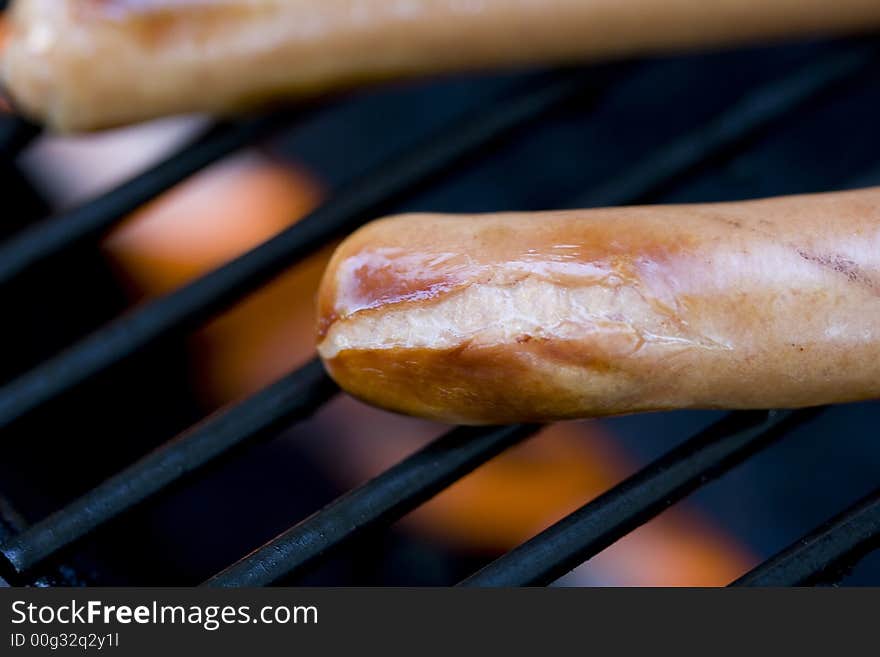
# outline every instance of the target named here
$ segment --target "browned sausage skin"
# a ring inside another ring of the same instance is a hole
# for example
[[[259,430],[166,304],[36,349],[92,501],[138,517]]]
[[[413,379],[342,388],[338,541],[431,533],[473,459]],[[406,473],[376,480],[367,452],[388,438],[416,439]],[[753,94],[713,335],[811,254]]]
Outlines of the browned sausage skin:
[[[331,262],[319,292],[319,350],[332,376],[351,394],[388,409],[454,423],[483,424],[552,420],[678,408],[758,408],[799,407],[880,397],[880,188],[862,191],[735,203],[476,216],[401,216],[374,222],[344,241]]]
[[[11,34],[4,58],[4,80],[23,110],[65,131],[101,128],[179,112],[230,112],[269,98],[313,94],[370,80],[459,70],[592,59],[818,33],[862,31],[880,26],[880,2],[873,0],[523,0],[13,0]]]

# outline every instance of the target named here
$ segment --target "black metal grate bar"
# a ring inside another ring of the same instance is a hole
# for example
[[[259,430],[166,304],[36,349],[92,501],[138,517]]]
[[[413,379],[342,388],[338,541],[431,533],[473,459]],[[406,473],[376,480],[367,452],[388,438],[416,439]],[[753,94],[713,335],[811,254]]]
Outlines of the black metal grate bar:
[[[831,580],[839,580],[846,568],[858,562],[861,557],[880,547],[880,488],[869,496],[812,533],[799,540],[788,548],[734,582],[731,586],[753,586],[776,587],[809,585]]]
[[[543,79],[510,96],[498,100],[492,107],[433,136],[430,142],[405,153],[336,195],[317,211],[262,245],[204,277],[107,325],[62,354],[45,362],[0,390],[0,429],[163,337],[191,328],[272,278],[338,236],[352,230],[403,199],[482,148],[543,115],[557,105],[589,92],[595,94],[610,82],[610,68],[553,75],[549,81]]]
[[[300,574],[335,548],[372,528],[382,526],[400,518],[450,485],[508,448],[536,433],[541,428],[532,424],[498,428],[457,428],[364,485],[351,491],[206,582],[208,586],[222,587],[263,586]]]
[[[315,360],[254,396],[225,410],[218,412],[122,471],[71,504],[2,543],[0,553],[9,563],[14,574],[19,575],[31,570],[83,536],[161,491],[188,474],[244,443],[268,435],[297,419],[304,419],[337,393],[337,387],[325,373],[321,362]]]
[[[623,174],[615,177],[609,183],[597,187],[575,201],[578,207],[593,207],[630,204],[643,201],[672,183],[697,169],[707,161],[707,154],[716,154],[740,145],[770,127],[800,106],[875,65],[880,57],[880,47],[875,43],[861,43],[828,56],[823,56],[803,66],[795,72],[754,89],[726,111],[710,121],[637,163]]]
[[[729,415],[580,509],[465,580],[460,585],[473,587],[546,586],[606,548],[709,481],[718,477],[818,413],[819,409],[800,411],[743,412]]]
[[[214,162],[257,140],[291,121],[292,115],[285,113],[277,113],[234,123],[217,125],[172,156],[120,186],[84,205],[31,226],[0,245],[0,287],[9,285],[18,276],[41,262],[100,236],[127,215],[157,196]]]

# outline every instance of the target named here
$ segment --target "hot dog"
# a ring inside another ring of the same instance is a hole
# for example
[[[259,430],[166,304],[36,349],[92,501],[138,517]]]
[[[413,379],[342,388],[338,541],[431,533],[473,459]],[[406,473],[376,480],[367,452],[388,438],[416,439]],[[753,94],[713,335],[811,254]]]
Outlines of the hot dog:
[[[879,189],[734,203],[475,216],[406,215],[374,222],[348,238],[332,258],[319,291],[319,351],[334,379],[353,395],[386,409],[448,422],[478,424],[543,421],[682,408],[732,409],[802,407],[880,397],[880,193]]]
[[[11,33],[5,55],[4,78],[22,111],[64,130],[96,129],[180,112],[230,112],[273,97],[313,94],[363,81],[447,71],[609,57],[797,35],[864,30],[880,25],[880,3],[873,0],[612,0],[15,0],[11,12]]]

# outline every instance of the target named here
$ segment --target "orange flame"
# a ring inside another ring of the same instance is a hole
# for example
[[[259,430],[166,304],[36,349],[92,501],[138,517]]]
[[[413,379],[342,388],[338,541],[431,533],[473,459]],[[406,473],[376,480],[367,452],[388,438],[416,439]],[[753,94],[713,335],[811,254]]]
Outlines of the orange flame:
[[[135,297],[151,297],[167,293],[251,249],[296,222],[317,204],[321,196],[319,184],[303,171],[273,163],[253,155],[245,155],[209,169],[134,214],[104,242],[104,246]],[[328,247],[282,276],[206,326],[195,336],[194,347],[201,371],[200,388],[207,403],[222,403],[252,393],[284,374],[313,355],[315,318],[313,297],[332,247]]]

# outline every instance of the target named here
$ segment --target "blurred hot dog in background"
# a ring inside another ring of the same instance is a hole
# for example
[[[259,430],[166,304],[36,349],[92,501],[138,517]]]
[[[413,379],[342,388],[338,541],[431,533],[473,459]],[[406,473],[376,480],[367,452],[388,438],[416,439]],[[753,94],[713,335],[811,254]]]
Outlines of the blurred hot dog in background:
[[[170,114],[195,112],[228,113],[279,97],[312,95],[369,81],[453,71],[559,63],[662,52],[797,36],[865,31],[880,24],[880,4],[873,0],[713,0],[241,0],[17,0],[12,3],[10,41],[4,64],[4,79],[24,112],[61,130],[79,130],[105,128]]]

